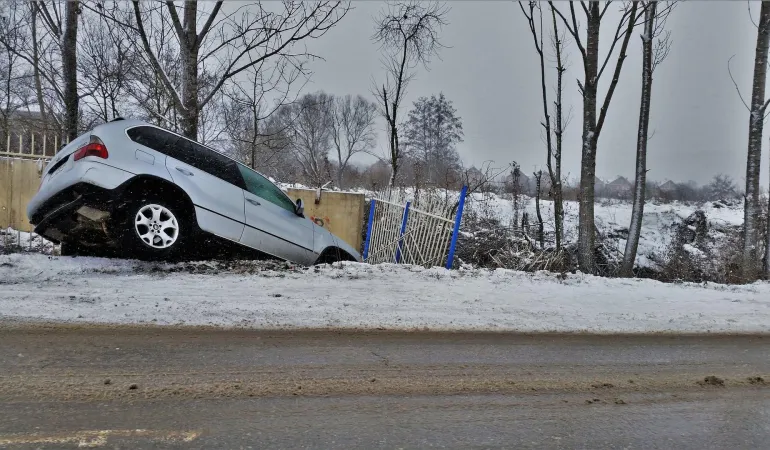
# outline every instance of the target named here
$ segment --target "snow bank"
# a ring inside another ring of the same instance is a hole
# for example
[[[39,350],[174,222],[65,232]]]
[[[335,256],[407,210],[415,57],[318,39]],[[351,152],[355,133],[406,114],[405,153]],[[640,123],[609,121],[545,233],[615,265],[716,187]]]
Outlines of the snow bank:
[[[210,325],[268,329],[308,327],[323,328],[482,330],[529,332],[580,332],[609,333],[680,332],[770,333],[770,283],[758,283],[744,286],[665,284],[650,280],[601,278],[585,275],[530,274],[508,271],[426,269],[411,266],[350,264],[299,269],[285,263],[235,263],[153,264],[94,258],[74,258],[27,254],[0,256],[0,318],[5,320],[54,321],[82,323]]]

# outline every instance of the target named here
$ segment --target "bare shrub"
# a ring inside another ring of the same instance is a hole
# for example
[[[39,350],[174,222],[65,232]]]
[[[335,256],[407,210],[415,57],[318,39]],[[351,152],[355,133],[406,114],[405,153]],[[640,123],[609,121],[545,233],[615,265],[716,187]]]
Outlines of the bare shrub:
[[[656,277],[662,281],[714,282],[732,284],[743,282],[740,271],[741,265],[741,251],[742,233],[740,227],[731,227],[719,230],[709,230],[707,218],[703,211],[697,210],[676,228],[674,237],[668,249],[660,271]]]

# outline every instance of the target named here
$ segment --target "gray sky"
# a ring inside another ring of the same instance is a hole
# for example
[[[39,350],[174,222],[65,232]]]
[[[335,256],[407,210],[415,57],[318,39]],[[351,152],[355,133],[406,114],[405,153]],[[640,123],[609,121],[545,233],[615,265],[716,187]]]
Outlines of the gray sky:
[[[750,20],[746,2],[732,1],[715,2],[681,2],[669,18],[668,27],[672,32],[673,45],[669,56],[655,72],[650,129],[655,133],[649,145],[648,169],[650,179],[706,182],[716,173],[723,172],[733,177],[741,186],[744,182],[748,124],[748,113],[738,97],[727,72],[727,61],[733,54],[732,70],[745,98],[750,98],[756,30]],[[404,116],[417,97],[443,92],[454,104],[463,120],[466,141],[457,147],[465,163],[479,165],[486,160],[495,160],[500,166],[516,160],[526,172],[544,167],[544,145],[541,139],[542,102],[539,92],[539,65],[527,24],[516,2],[453,1],[442,36],[446,48],[441,51],[441,60],[434,60],[429,71],[419,68],[416,79],[410,84]],[[382,80],[379,48],[370,39],[373,29],[373,18],[383,3],[356,1],[352,11],[324,37],[310,44],[309,50],[326,58],[312,63],[313,77],[305,91],[323,90],[336,94],[362,94],[371,98],[372,79]],[[633,178],[641,78],[640,69],[641,42],[638,30],[630,42],[629,53],[599,142],[597,176],[611,178],[622,175]],[[572,179],[579,174],[582,107],[575,80],[582,77],[582,64],[577,48],[569,47],[571,69],[565,75],[565,105],[572,105],[574,117],[565,135],[564,166]],[[763,185],[767,185],[768,165],[766,150],[763,156]],[[612,18],[608,18],[602,35],[611,38]],[[385,134],[380,132],[380,154],[385,151]],[[758,16],[759,2],[752,2],[753,17]]]

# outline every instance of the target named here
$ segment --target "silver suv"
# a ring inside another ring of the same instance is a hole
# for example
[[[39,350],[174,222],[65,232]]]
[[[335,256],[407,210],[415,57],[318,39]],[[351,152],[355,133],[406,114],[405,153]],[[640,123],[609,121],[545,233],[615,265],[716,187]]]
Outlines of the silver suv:
[[[61,242],[63,254],[88,254],[97,249],[112,248],[119,254],[147,259],[168,259],[212,241],[222,243],[232,242],[263,253],[305,265],[342,260],[361,261],[359,253],[341,239],[304,217],[302,200],[294,202],[278,187],[261,174],[212,149],[174,133],[141,121],[119,119],[99,126],[77,138],[60,150],[45,168],[39,190],[28,205],[27,212],[36,232],[56,242]]]

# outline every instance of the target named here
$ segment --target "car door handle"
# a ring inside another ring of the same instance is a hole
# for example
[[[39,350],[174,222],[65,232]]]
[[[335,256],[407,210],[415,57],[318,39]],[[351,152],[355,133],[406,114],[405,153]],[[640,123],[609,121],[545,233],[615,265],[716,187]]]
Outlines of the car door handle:
[[[252,199],[246,199],[248,202],[256,206],[260,206],[262,204],[256,200]]]
[[[194,176],[194,174],[190,171],[180,167],[176,167],[176,170],[187,176]]]

